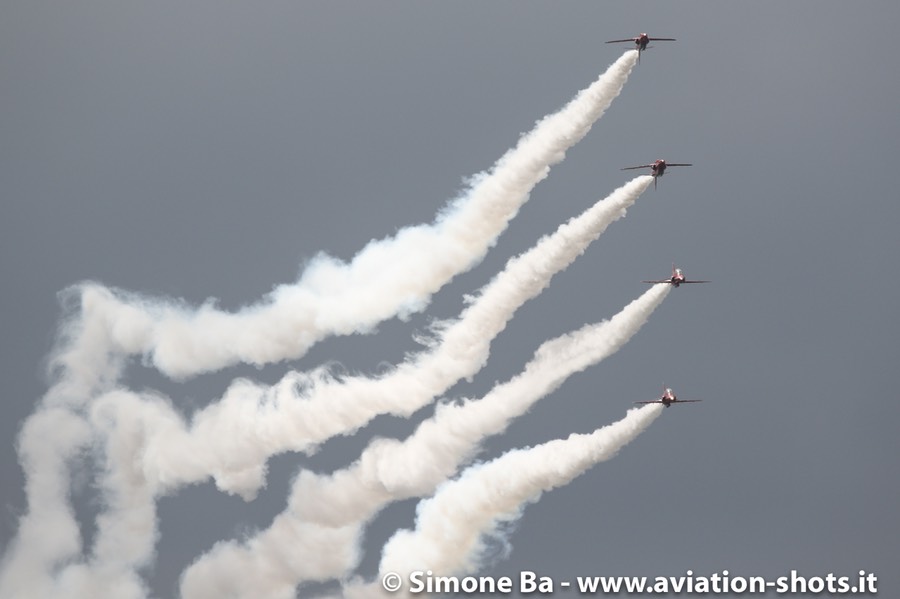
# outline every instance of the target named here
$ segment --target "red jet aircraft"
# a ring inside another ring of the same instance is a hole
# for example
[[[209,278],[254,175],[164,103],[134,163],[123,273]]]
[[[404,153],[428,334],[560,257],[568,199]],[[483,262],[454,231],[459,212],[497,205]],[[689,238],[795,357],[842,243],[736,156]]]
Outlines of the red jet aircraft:
[[[662,404],[667,407],[674,403],[684,403],[699,402],[703,400],[679,400],[671,388],[664,388],[664,392],[659,399],[651,401],[638,401],[633,403],[638,404]]]
[[[614,43],[633,42],[637,47],[639,54],[639,62],[640,60],[640,55],[642,51],[646,50],[650,41],[677,41],[673,38],[659,38],[651,37],[646,33],[642,33],[635,37],[617,40],[611,40],[604,43]]]
[[[684,276],[680,268],[676,268],[673,263],[672,270],[672,275],[669,279],[661,280],[646,280],[641,282],[654,284],[661,283],[666,283],[671,284],[675,287],[677,287],[684,283],[690,284],[691,283],[706,283],[711,282],[706,280],[687,280]]]
[[[654,163],[630,167],[623,168],[620,170],[631,170],[645,168],[651,168],[651,174],[654,178],[654,188],[656,188],[657,178],[663,176],[667,167],[680,166],[693,166],[689,163],[668,163],[662,159],[658,159]]]

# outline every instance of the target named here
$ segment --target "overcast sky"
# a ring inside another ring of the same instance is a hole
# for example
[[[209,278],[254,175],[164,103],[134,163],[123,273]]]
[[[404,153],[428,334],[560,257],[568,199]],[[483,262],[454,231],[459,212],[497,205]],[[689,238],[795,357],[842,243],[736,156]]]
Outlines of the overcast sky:
[[[211,297],[226,311],[259,302],[273,287],[292,282],[320,250],[346,261],[367,244],[432,218],[465,188],[466,178],[488,168],[540,118],[559,109],[630,47],[602,43],[641,32],[679,39],[648,50],[609,110],[538,187],[484,260],[440,290],[424,313],[384,322],[370,335],[329,338],[300,359],[173,381],[135,363],[122,384],[163,393],[186,416],[219,397],[236,376],[272,384],[286,373],[334,361],[350,372],[375,373],[420,347],[412,339],[435,319],[451,318],[508,260],[633,177],[618,169],[662,158],[695,166],[671,170],[539,297],[525,305],[493,344],[486,368],[446,396],[477,397],[519,372],[542,341],[613,315],[647,289],[640,280],[667,277],[672,262],[712,284],[676,289],[622,351],[574,377],[487,444],[481,460],[622,419],[633,401],[656,398],[665,384],[702,403],[670,408],[619,455],[529,506],[510,537],[511,553],[494,558],[482,572],[514,576],[526,569],[562,580],[591,575],[681,575],[687,570],[765,576],[876,573],[883,598],[900,592],[900,484],[897,393],[900,212],[894,166],[900,147],[900,88],[893,35],[900,18],[896,2],[481,3],[339,2],[29,2],[15,0],[0,7],[0,143],[3,400],[0,406],[0,551],[6,553],[27,508],[16,436],[51,383],[44,372],[62,311],[58,292],[84,281],[198,306]],[[380,418],[355,436],[327,442],[312,458],[291,452],[272,458],[265,491],[251,503],[219,492],[209,481],[160,500],[156,561],[144,574],[154,597],[177,597],[181,571],[218,541],[245,537],[283,511],[290,482],[302,467],[325,473],[350,464],[374,435],[405,437],[433,410],[426,407],[410,419]],[[383,543],[398,529],[414,526],[414,500],[389,506],[368,529],[359,575],[374,577]],[[72,499],[88,549],[104,502],[90,470],[73,481]]]

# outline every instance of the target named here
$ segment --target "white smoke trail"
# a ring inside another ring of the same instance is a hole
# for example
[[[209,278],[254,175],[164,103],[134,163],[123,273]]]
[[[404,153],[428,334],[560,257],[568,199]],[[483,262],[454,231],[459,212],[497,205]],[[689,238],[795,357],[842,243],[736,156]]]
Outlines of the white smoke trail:
[[[89,284],[71,290],[80,294],[80,313],[66,326],[67,334],[55,360],[58,382],[49,390],[33,419],[45,419],[44,409],[62,404],[82,409],[98,394],[117,382],[125,355],[146,354],[164,374],[183,377],[242,361],[259,364],[300,355],[322,336],[363,330],[392,315],[422,309],[430,295],[454,275],[476,263],[491,246],[535,186],[572,145],[581,139],[621,90],[636,60],[627,54],[560,111],[545,118],[492,168],[492,172],[474,179],[470,191],[441,214],[432,225],[405,229],[392,239],[371,243],[347,265],[320,255],[296,285],[278,287],[263,304],[229,315],[208,304],[196,311],[154,304],[149,300]],[[19,588],[50,588],[52,573],[58,564],[73,561],[82,542],[67,499],[68,463],[90,443],[83,417],[67,412],[62,418],[81,434],[63,435],[42,447],[27,423],[20,438],[20,452],[26,468],[28,511],[0,566],[0,589],[2,596],[20,596]],[[21,591],[26,596],[50,596],[44,592]],[[45,539],[49,534],[55,539],[48,549]],[[44,523],[57,523],[51,534]]]
[[[403,398],[399,411],[407,415],[430,401],[458,380],[473,375],[486,361],[491,339],[504,329],[516,308],[545,288],[554,274],[567,266],[647,189],[652,178],[641,175],[537,243],[535,247],[510,262],[461,315],[459,320],[445,329],[438,347],[377,381],[361,378],[319,384],[301,400],[296,397],[296,382],[301,375],[291,375],[277,387],[273,400],[260,410],[258,399],[269,393],[246,381],[235,384],[222,402],[196,415],[190,434],[177,412],[161,400],[117,392],[94,401],[95,429],[103,431],[109,472],[104,480],[111,511],[101,518],[93,561],[105,565],[105,574],[130,583],[133,577],[128,568],[142,565],[152,558],[152,541],[155,537],[155,496],[164,491],[215,474],[219,487],[251,497],[264,481],[266,459],[278,451],[308,449],[334,434],[355,430],[381,411],[398,410],[390,405],[392,398]],[[69,579],[84,578],[84,565],[75,564],[65,571]],[[144,531],[150,543],[124,539],[136,527]],[[81,585],[86,588],[119,589],[108,577],[103,584]],[[142,459],[145,466],[131,472]]]
[[[104,321],[123,351],[134,350],[134,333],[140,336],[139,349],[161,372],[178,379],[244,362],[259,365],[302,356],[313,344],[327,336],[366,332],[385,319],[422,310],[436,291],[456,275],[479,262],[523,204],[536,184],[546,177],[550,167],[563,159],[567,150],[583,138],[621,90],[636,61],[637,52],[627,52],[601,76],[559,111],[544,118],[486,173],[472,178],[471,188],[441,212],[433,224],[404,228],[392,238],[371,242],[347,264],[322,253],[311,262],[297,283],[276,287],[264,301],[235,313],[221,312],[211,302],[195,310],[184,306],[156,305],[93,285],[83,287],[83,293],[93,301],[105,303]],[[118,333],[124,330],[128,337],[120,340]]]
[[[543,492],[565,485],[598,463],[609,459],[646,429],[662,413],[663,405],[656,404],[630,409],[622,420],[596,430],[590,434],[575,434],[530,448],[511,451],[492,461],[469,468],[460,477],[441,486],[432,498],[422,501],[418,506],[415,530],[399,530],[384,547],[379,573],[398,572],[405,580],[410,572],[430,570],[437,575],[455,575],[475,572],[479,567],[479,559],[486,549],[483,543],[486,534],[499,534],[498,526],[519,517],[525,505],[538,500]],[[347,588],[345,594],[348,598],[388,596],[379,585],[362,585]],[[400,592],[391,596],[409,596]]]
[[[173,415],[157,425],[148,425],[147,446],[143,454],[145,475],[165,488],[200,481],[212,474],[219,488],[251,499],[265,481],[266,459],[284,451],[308,451],[334,435],[350,434],[381,413],[407,416],[431,402],[460,380],[473,376],[487,361],[491,342],[505,327],[520,306],[544,290],[553,276],[568,266],[650,186],[651,176],[637,177],[539,241],[532,249],[509,261],[505,268],[489,283],[456,320],[444,326],[438,344],[378,378],[359,376],[335,380],[316,374],[290,373],[274,389],[242,380],[231,386],[222,400],[195,414],[190,430]],[[151,417],[158,418],[155,405]]]
[[[300,356],[322,336],[365,330],[384,318],[423,309],[432,293],[452,277],[480,259],[529,195],[530,189],[546,176],[550,166],[563,158],[566,150],[583,137],[619,92],[634,64],[636,53],[627,53],[561,111],[544,119],[495,165],[491,173],[475,179],[468,195],[452,204],[432,225],[404,229],[395,238],[371,243],[347,265],[320,256],[295,285],[279,287],[261,304],[229,315],[208,304],[197,310],[157,303],[90,283],[69,290],[80,295],[80,315],[65,327],[69,332],[54,361],[58,382],[47,392],[36,414],[27,421],[20,438],[20,453],[26,470],[28,510],[0,565],[0,597],[54,596],[53,587],[62,581],[83,589],[88,594],[105,586],[77,558],[81,543],[66,491],[71,465],[79,460],[91,440],[90,424],[100,426],[94,418],[119,423],[123,409],[107,407],[104,416],[95,411],[90,422],[77,412],[88,410],[93,398],[117,384],[125,356],[143,354],[164,374],[182,378],[242,361],[259,364]],[[112,523],[147,511],[159,489],[159,473],[140,472],[137,478],[123,482],[117,469],[126,467],[119,459],[109,459],[106,466],[112,470],[102,486],[115,495],[109,522],[101,520],[95,556],[101,570],[116,551],[106,548],[105,537],[121,535]],[[121,596],[140,596],[140,581],[126,571],[145,560],[146,546],[128,551],[108,578],[121,585]],[[62,433],[48,444],[32,431],[46,418],[55,418]],[[104,431],[106,447],[125,453],[135,450],[117,438],[116,426]],[[150,428],[143,422],[134,425],[146,433]],[[44,543],[48,535],[53,537],[52,550]],[[71,565],[58,573],[63,562]],[[313,312],[314,318],[297,317]],[[436,276],[421,277],[426,270]]]
[[[632,302],[610,320],[590,325],[543,344],[521,374],[493,389],[481,400],[439,406],[434,417],[423,422],[411,437],[403,441],[380,439],[373,441],[352,467],[327,476],[318,476],[304,470],[295,482],[290,495],[288,509],[277,517],[270,527],[246,543],[221,543],[187,570],[183,579],[182,594],[185,599],[211,599],[210,590],[227,581],[236,587],[252,580],[260,583],[254,587],[257,597],[270,597],[269,573],[283,560],[271,564],[259,556],[278,556],[277,546],[284,545],[296,554],[303,537],[313,536],[336,543],[335,535],[357,543],[366,522],[390,502],[429,494],[475,454],[480,443],[488,436],[501,433],[511,420],[524,413],[538,400],[553,391],[570,375],[596,363],[620,349],[641,327],[668,294],[670,285],[656,285]],[[294,586],[305,580],[323,580],[346,577],[357,563],[332,561],[327,566],[340,569],[324,569],[307,579],[309,568],[293,567]],[[292,571],[283,567],[278,583],[284,585]],[[351,557],[356,553],[347,547],[340,555]],[[304,564],[309,560],[299,559],[296,564]]]

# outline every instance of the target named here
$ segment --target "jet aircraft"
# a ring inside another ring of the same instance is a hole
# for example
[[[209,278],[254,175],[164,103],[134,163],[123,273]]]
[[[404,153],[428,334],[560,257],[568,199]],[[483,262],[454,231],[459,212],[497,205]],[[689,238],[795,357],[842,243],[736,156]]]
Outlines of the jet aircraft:
[[[633,403],[638,404],[662,404],[667,407],[674,403],[686,403],[699,402],[703,400],[684,400],[678,399],[672,389],[665,387],[663,393],[659,399],[650,401],[638,401]]]
[[[651,37],[646,33],[642,33],[637,36],[630,38],[606,41],[605,43],[614,43],[633,42],[636,46],[639,53],[639,62],[640,60],[640,54],[647,49],[650,41],[676,41],[675,38],[663,38]]]
[[[643,165],[622,168],[621,170],[631,170],[645,168],[651,168],[651,174],[654,178],[654,188],[656,188],[657,180],[659,177],[663,176],[668,167],[679,166],[693,166],[689,163],[667,163],[664,159],[659,159],[652,163]]]
[[[699,283],[708,283],[708,280],[689,280],[685,278],[681,269],[676,267],[673,262],[672,269],[672,274],[669,279],[659,280],[644,280],[643,283],[648,283],[652,284],[665,283],[671,284],[677,288],[682,284]]]

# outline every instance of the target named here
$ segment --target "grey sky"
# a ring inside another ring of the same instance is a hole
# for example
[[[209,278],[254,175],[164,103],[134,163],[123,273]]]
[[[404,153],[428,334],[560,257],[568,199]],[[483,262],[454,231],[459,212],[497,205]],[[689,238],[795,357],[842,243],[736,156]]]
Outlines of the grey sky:
[[[883,597],[898,591],[900,539],[896,382],[898,207],[892,163],[900,150],[899,96],[892,38],[900,9],[890,2],[628,3],[265,3],[242,6],[213,3],[18,2],[0,7],[0,174],[3,201],[0,221],[4,395],[0,423],[0,547],[6,547],[25,508],[15,435],[47,387],[42,370],[61,313],[56,293],[83,279],[197,305],[212,296],[227,310],[255,302],[275,285],[290,282],[318,250],[346,259],[372,240],[431,218],[471,175],[488,168],[539,118],[557,109],[604,71],[627,48],[601,42],[642,32],[679,38],[648,51],[605,116],[538,188],[483,263],[441,290],[425,314],[386,322],[372,336],[329,339],[296,363],[239,368],[177,384],[135,367],[126,382],[160,390],[188,413],[219,395],[235,375],[273,382],[286,371],[336,360],[352,371],[371,372],[416,348],[411,334],[460,311],[463,295],[481,287],[514,255],[629,179],[619,168],[663,158],[696,166],[671,171],[538,298],[525,306],[494,344],[487,368],[448,395],[476,397],[518,372],[543,340],[612,315],[646,289],[639,280],[666,276],[672,261],[711,285],[676,289],[624,350],[574,378],[489,443],[484,458],[621,419],[632,401],[657,397],[664,383],[705,403],[669,410],[620,455],[528,508],[510,540],[513,552],[487,570],[497,575],[532,570],[550,576],[707,574],[724,569],[742,575],[877,573]],[[267,524],[283,508],[288,485],[300,466],[326,471],[348,464],[374,434],[406,436],[412,424],[383,417],[356,437],[328,442],[317,456],[284,455],[272,460],[267,491],[253,503],[223,495],[208,483],[161,500],[157,563],[147,577],[157,597],[175,596],[179,572],[215,542]],[[413,525],[413,501],[386,509],[369,530],[361,573],[374,575],[381,545],[395,529]],[[100,502],[87,479],[74,492],[88,539]]]

